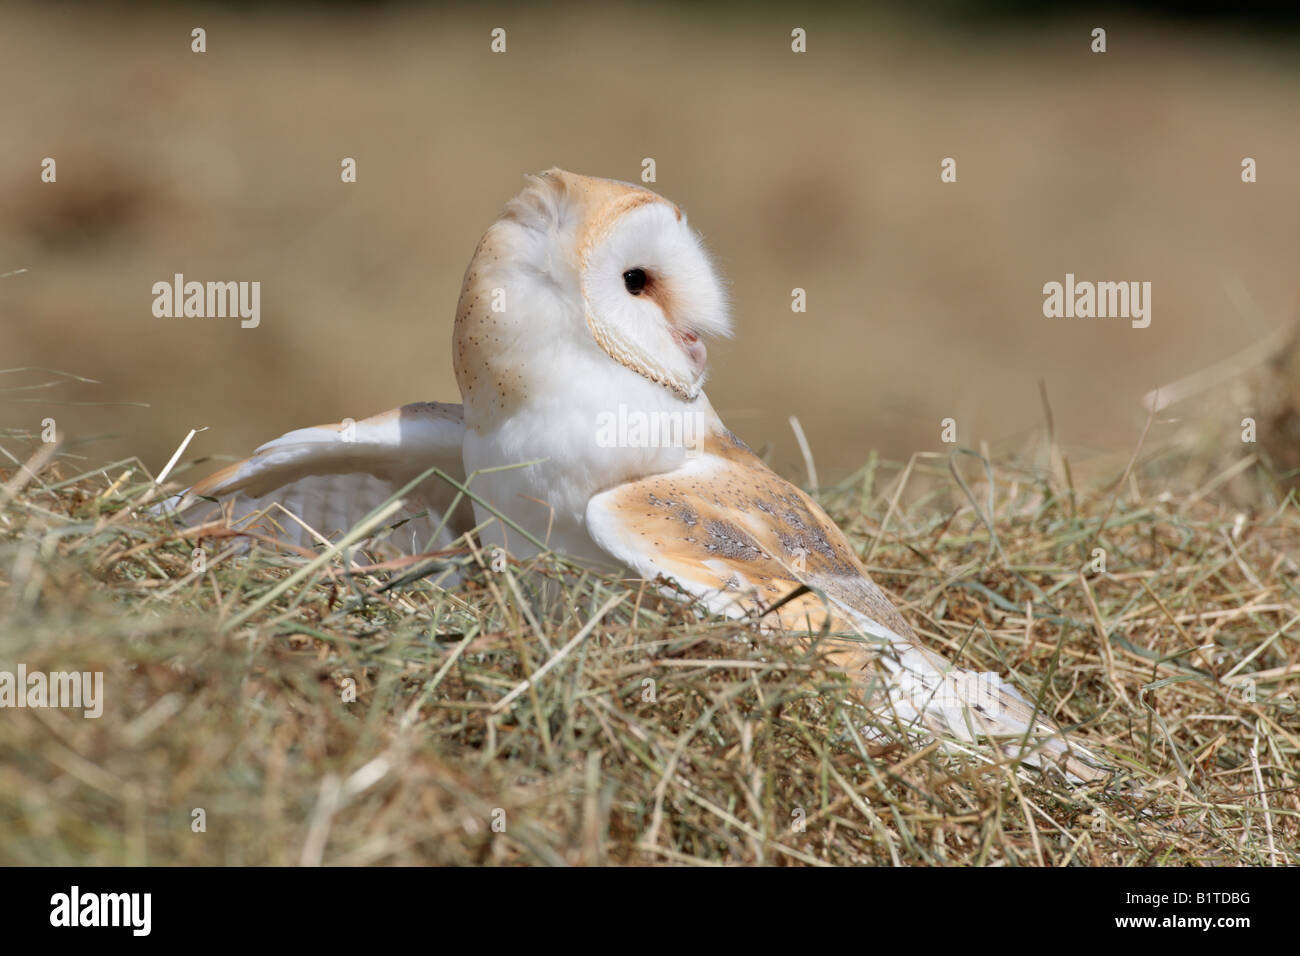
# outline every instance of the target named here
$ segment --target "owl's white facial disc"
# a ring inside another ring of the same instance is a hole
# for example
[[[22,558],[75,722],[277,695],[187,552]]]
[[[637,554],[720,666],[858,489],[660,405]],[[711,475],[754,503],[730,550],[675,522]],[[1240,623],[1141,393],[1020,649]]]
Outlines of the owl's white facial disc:
[[[699,393],[705,379],[707,354],[701,335],[729,335],[730,324],[725,293],[699,240],[676,209],[667,202],[657,201],[637,206],[619,216],[580,253],[581,282],[587,325],[598,345],[618,363],[692,401]]]

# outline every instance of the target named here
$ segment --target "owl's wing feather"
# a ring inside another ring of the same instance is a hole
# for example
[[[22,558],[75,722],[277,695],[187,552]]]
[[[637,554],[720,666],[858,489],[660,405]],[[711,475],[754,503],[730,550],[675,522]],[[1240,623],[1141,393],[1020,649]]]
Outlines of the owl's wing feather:
[[[591,499],[586,512],[588,530],[597,544],[646,578],[670,577],[714,612],[735,616],[756,615],[765,626],[803,634],[829,628],[833,663],[853,676],[878,658],[889,675],[889,705],[906,720],[943,728],[961,739],[998,738],[1019,755],[1014,738],[1029,737],[1030,748],[1063,760],[1066,771],[1084,782],[1105,776],[1089,764],[1097,759],[1073,746],[1012,687],[993,674],[976,674],[956,668],[942,656],[919,645],[911,628],[870,576],[839,528],[810,497],[774,473],[737,438],[722,428],[678,470],[617,486]],[[1021,754],[1026,762],[1039,763],[1038,752]]]
[[[810,620],[817,629],[830,620],[843,631],[846,615],[866,634],[889,641],[912,639],[911,628],[862,567],[841,531],[812,499],[768,469],[739,439],[725,432],[706,441],[702,453],[689,458],[679,470],[624,484],[595,496],[587,506],[587,527],[597,544],[647,578],[670,577],[702,599],[710,609],[733,616],[770,613],[789,629],[806,630]],[[811,592],[784,602],[801,585],[826,595],[826,600]]]
[[[294,430],[259,447],[252,456],[217,472],[159,506],[162,513],[182,514],[190,524],[213,519],[218,509],[227,509],[232,523],[302,547],[319,543],[309,531],[274,507],[282,506],[327,540],[337,538],[427,469],[434,466],[463,484],[462,446],[464,431],[461,405],[416,402],[360,421],[318,426]],[[440,524],[445,526],[431,546],[441,549],[472,526],[472,511],[464,500],[445,523],[457,490],[434,474],[404,496],[404,506],[387,524],[410,518],[387,538],[388,546],[399,553],[423,552]],[[264,514],[250,525],[240,521],[255,512]]]

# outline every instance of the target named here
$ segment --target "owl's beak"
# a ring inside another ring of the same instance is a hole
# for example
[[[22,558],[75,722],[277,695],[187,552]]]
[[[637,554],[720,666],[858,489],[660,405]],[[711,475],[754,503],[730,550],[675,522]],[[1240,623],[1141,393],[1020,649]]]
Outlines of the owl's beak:
[[[673,328],[673,334],[674,338],[685,352],[691,363],[693,369],[697,376],[703,374],[707,363],[707,350],[705,344],[696,333],[690,330],[684,330]]]

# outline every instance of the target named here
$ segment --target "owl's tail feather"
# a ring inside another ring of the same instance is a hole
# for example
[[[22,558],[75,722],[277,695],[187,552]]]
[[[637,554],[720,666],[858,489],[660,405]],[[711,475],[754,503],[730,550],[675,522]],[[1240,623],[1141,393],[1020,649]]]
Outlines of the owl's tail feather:
[[[897,662],[889,698],[901,715],[908,709],[960,740],[974,741],[983,738],[996,745],[1005,756],[1041,768],[1049,764],[1059,767],[1073,783],[1099,782],[1109,774],[1105,764],[1099,757],[1068,739],[1062,730],[1008,683],[991,672],[978,673],[955,667],[940,655],[915,645],[897,644],[883,659],[887,665]]]
[[[877,699],[876,703],[919,731],[968,742],[987,741],[1007,757],[1041,769],[1049,765],[1058,767],[1073,784],[1090,784],[1104,780],[1112,771],[1102,759],[1070,739],[1055,723],[994,672],[979,673],[958,668],[938,654],[896,637],[878,658],[888,674],[887,701]]]

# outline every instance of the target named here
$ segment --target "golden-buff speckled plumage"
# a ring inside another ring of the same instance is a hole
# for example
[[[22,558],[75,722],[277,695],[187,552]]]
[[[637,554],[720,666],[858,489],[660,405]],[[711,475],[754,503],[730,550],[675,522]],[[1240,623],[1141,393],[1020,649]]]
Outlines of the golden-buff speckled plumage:
[[[649,477],[620,486],[600,497],[602,508],[623,513],[625,531],[638,537],[651,562],[665,575],[706,589],[733,593],[759,614],[788,598],[793,591],[809,583],[838,595],[901,637],[913,636],[907,623],[871,579],[840,530],[809,496],[771,471],[738,437],[726,430],[710,434],[701,446],[702,459],[712,467]],[[850,622],[836,620],[833,606],[812,593],[785,602],[774,612],[786,628],[819,630],[828,623],[837,631],[851,630]]]

